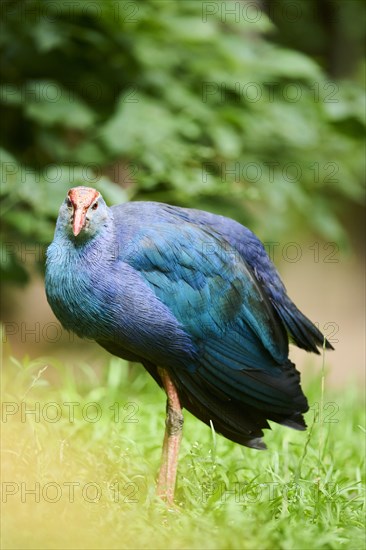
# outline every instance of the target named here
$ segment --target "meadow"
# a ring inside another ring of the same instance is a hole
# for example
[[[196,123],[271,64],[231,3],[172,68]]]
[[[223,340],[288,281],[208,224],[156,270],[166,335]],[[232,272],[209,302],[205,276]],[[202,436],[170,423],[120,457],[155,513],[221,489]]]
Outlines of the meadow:
[[[320,373],[313,370],[305,376],[304,387],[309,399],[310,409],[306,416],[308,432],[297,432],[274,424],[264,435],[269,450],[261,452],[245,448],[226,440],[186,412],[183,443],[181,449],[175,508],[169,508],[154,495],[155,480],[159,465],[164,426],[165,399],[162,392],[139,366],[130,366],[115,358],[100,372],[83,363],[66,365],[50,357],[35,360],[11,358],[5,361],[3,372],[2,419],[3,458],[2,477],[2,548],[11,549],[197,549],[336,549],[359,550],[365,547],[363,475],[365,422],[361,395],[356,387],[344,388],[341,392],[327,388],[325,369]]]

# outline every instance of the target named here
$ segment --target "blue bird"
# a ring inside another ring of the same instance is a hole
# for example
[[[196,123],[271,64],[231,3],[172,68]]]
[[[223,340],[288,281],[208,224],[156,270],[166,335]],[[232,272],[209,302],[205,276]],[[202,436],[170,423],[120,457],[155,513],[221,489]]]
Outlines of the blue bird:
[[[129,361],[140,362],[167,394],[167,416],[162,462],[158,480],[158,494],[170,503],[173,499],[183,422],[182,407],[230,440],[252,448],[264,449],[263,428],[269,428],[268,420],[300,430],[307,428],[302,415],[309,409],[300,385],[300,375],[289,358],[289,341],[308,351],[318,353],[318,347],[333,348],[309,319],[303,315],[289,298],[277,272],[260,241],[250,230],[231,219],[198,210],[181,208],[154,202],[131,202],[109,208],[98,191],[87,187],[71,188],[60,209],[53,241],[47,251],[45,286],[48,302],[64,328],[94,340],[111,353]]]

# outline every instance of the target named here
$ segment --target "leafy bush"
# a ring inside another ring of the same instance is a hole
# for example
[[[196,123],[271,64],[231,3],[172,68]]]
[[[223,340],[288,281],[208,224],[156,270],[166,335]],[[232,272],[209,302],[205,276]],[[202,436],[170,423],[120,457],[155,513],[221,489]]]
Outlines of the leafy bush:
[[[3,254],[5,274],[9,280],[25,281],[27,277],[17,243],[43,246],[51,240],[57,209],[68,188],[81,183],[99,188],[110,203],[143,198],[205,208],[226,213],[258,230],[262,237],[288,235],[308,227],[326,239],[342,241],[345,235],[338,218],[345,199],[361,203],[363,163],[361,141],[364,129],[362,93],[353,82],[331,82],[312,58],[276,45],[268,39],[273,26],[265,14],[254,10],[253,3],[205,3],[190,1],[173,2],[146,0],[138,2],[78,0],[74,2],[4,1],[1,45],[3,60],[1,71],[2,139]],[[238,17],[229,15],[229,9],[240,9]]]

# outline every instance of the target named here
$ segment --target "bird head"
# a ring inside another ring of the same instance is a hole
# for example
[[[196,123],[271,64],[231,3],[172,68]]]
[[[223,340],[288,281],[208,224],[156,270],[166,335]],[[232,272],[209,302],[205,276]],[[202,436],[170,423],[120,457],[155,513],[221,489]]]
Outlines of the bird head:
[[[68,234],[74,239],[83,240],[93,237],[101,227],[105,225],[109,217],[108,208],[101,195],[96,189],[82,186],[71,188],[68,192],[65,200],[60,209],[59,217],[59,221],[66,229]]]

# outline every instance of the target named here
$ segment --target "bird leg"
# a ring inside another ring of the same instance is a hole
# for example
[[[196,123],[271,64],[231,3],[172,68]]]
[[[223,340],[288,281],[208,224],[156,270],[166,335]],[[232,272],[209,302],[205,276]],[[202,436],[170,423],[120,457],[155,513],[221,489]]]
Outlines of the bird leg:
[[[182,436],[182,431],[184,419],[177,391],[168,373],[165,369],[157,368],[167,395],[166,418],[166,426],[163,446],[161,466],[158,479],[157,488],[157,495],[169,504],[173,503],[178,461],[179,449]]]

